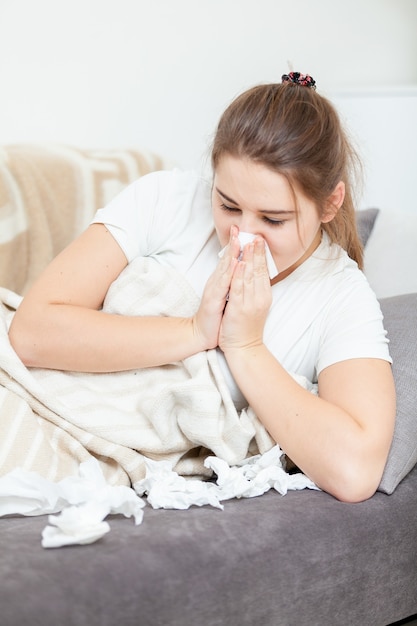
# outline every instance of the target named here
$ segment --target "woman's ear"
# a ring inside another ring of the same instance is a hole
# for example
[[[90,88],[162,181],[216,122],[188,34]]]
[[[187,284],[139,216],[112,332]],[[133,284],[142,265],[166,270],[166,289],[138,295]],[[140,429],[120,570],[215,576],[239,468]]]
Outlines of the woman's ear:
[[[326,206],[321,219],[322,223],[327,223],[331,221],[336,215],[338,211],[342,205],[345,197],[345,185],[343,181],[339,181],[332,193],[329,197],[327,201]]]

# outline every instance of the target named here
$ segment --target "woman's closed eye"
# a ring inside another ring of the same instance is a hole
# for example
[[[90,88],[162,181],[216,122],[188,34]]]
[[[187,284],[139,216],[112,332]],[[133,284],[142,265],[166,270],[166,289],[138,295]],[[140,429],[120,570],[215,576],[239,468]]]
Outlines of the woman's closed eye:
[[[272,226],[280,226],[284,224],[285,224],[286,220],[277,220],[269,218],[265,216],[262,217],[262,218],[264,222]]]
[[[262,215],[261,219],[267,224],[273,226],[280,226],[284,224],[285,224],[286,220],[279,220],[270,218],[264,215]],[[221,206],[221,209],[227,212],[234,213],[240,213],[241,209],[227,205],[226,204],[222,202],[220,206]]]
[[[229,206],[223,203],[220,204],[222,210],[229,212],[240,212],[240,208],[239,210],[238,208]]]

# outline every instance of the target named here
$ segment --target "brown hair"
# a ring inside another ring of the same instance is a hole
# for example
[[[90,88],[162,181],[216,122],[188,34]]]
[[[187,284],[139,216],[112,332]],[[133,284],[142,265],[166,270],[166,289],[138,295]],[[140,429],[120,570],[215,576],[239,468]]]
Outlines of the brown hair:
[[[332,242],[340,244],[362,269],[363,263],[363,248],[357,232],[352,186],[355,175],[360,172],[360,162],[343,129],[338,114],[330,102],[311,88],[288,82],[278,84],[268,84],[256,86],[244,92],[231,103],[221,117],[215,135],[212,151],[212,165],[214,170],[224,154],[253,160],[285,176],[293,189],[297,187],[316,204],[321,216],[329,206],[329,198],[340,180],[345,183],[346,191],[343,203],[332,220],[322,225]]]

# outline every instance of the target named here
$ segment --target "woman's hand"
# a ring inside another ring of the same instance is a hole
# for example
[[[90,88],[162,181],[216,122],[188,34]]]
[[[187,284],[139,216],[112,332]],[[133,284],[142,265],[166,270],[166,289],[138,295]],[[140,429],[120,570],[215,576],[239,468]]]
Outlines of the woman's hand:
[[[120,246],[103,224],[93,224],[54,259],[41,275],[26,296],[15,314],[9,332],[10,342],[21,360],[29,367],[37,367],[84,372],[111,372],[157,366],[179,361],[207,348],[195,331],[193,318],[183,317],[119,315],[101,312],[101,307],[109,287],[127,265],[127,260]],[[209,312],[203,307],[203,317],[206,327],[210,321]],[[216,335],[220,322],[217,321]]]
[[[240,253],[240,247],[238,239],[238,227],[232,226],[230,234],[229,244],[216,269],[207,282],[202,297],[199,309],[193,318],[194,331],[200,340],[203,349],[210,349],[219,346],[219,335],[220,327],[230,291],[232,279],[238,263],[238,257]]]
[[[272,302],[272,295],[265,253],[265,241],[258,236],[254,241],[245,246],[242,261],[238,262],[237,266],[232,276],[229,293],[229,299],[222,318],[219,337],[219,345],[226,354],[229,350],[249,348],[263,343],[263,334],[265,322]]]

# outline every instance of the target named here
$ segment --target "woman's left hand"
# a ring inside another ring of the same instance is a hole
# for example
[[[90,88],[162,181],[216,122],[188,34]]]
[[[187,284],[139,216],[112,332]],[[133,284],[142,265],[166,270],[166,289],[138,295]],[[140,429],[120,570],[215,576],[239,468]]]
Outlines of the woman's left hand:
[[[265,242],[261,237],[257,237],[253,242],[246,245],[244,249],[243,256],[236,269],[231,283],[228,301],[224,313],[220,329],[219,340],[219,346],[226,354],[228,350],[249,348],[263,343],[263,334],[265,322],[272,302],[272,294],[265,254]]]

